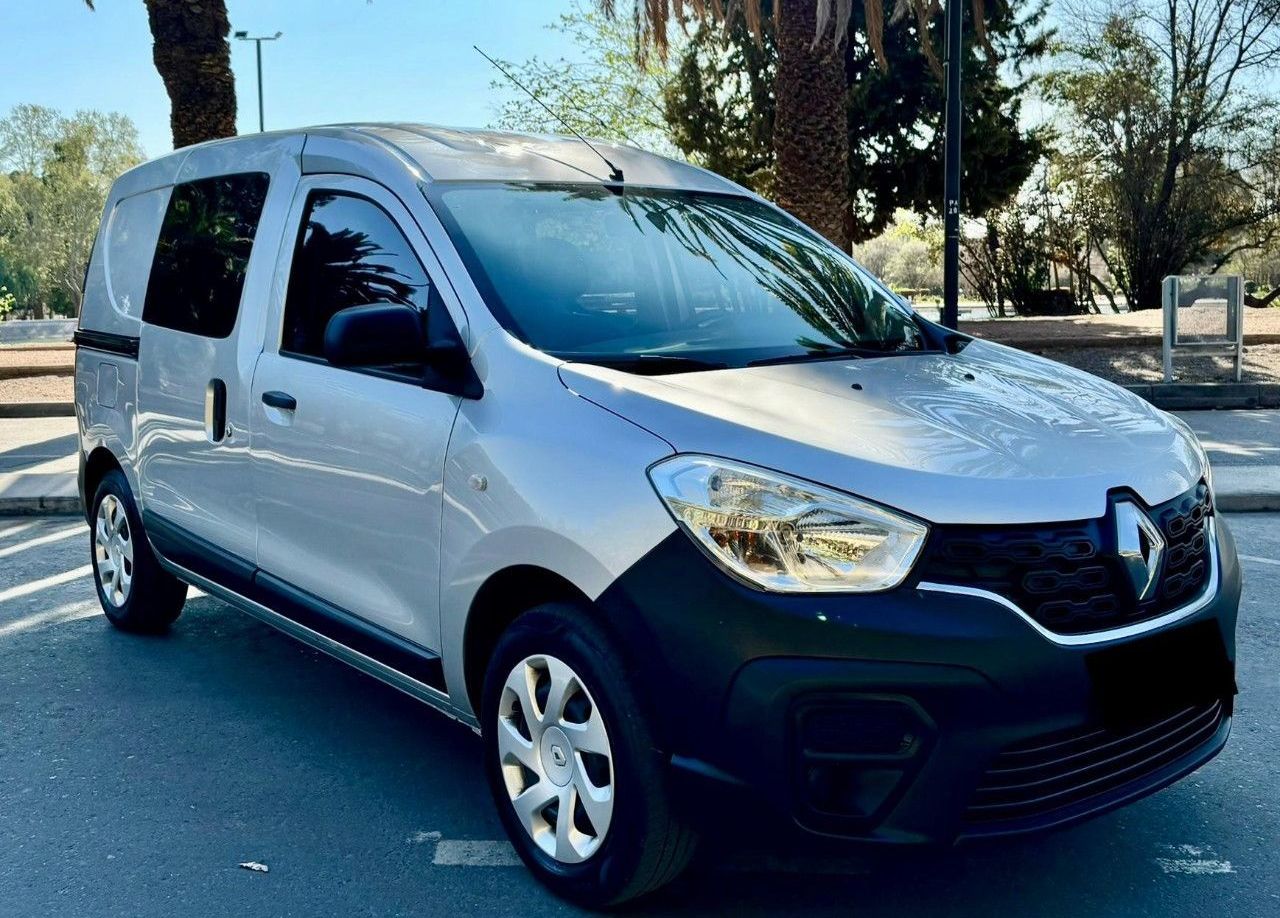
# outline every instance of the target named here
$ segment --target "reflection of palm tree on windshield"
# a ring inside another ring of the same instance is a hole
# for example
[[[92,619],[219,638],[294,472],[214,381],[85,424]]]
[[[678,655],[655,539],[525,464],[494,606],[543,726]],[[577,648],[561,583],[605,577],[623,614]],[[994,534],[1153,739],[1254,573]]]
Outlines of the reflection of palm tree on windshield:
[[[796,343],[812,351],[874,342],[894,344],[902,340],[907,317],[867,280],[824,249],[826,245],[775,218],[767,211],[751,212],[733,198],[701,197],[693,201],[681,197],[619,196],[620,205],[638,226],[637,209],[652,228],[679,243],[686,251],[711,265],[725,278],[718,262],[726,256],[749,273],[756,283],[835,344],[825,344],[809,338],[798,338]]]

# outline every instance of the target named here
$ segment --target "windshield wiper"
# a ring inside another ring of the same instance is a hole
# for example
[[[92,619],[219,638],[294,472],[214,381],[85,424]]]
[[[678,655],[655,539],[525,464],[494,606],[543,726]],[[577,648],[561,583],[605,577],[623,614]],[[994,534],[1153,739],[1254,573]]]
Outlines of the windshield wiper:
[[[558,352],[552,355],[568,361],[587,363],[642,375],[659,375],[673,373],[727,369],[727,363],[675,355],[659,354],[632,354],[628,355]]]
[[[865,347],[846,347],[809,351],[749,361],[746,366],[752,367],[847,358],[869,358],[923,353],[927,352],[919,349],[903,350],[887,350]]]

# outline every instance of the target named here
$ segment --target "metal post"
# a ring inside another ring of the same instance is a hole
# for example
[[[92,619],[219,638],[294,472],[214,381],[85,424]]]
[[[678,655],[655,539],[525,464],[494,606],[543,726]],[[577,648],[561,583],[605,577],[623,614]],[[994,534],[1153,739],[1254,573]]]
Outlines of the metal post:
[[[942,324],[951,329],[958,328],[960,231],[961,142],[962,120],[961,80],[962,62],[962,18],[963,6],[960,0],[946,0],[945,111],[944,159],[945,165],[944,188],[944,295]]]
[[[1162,347],[1163,381],[1167,383],[1173,382],[1173,350],[1177,342],[1177,313],[1180,297],[1180,279],[1176,276],[1167,276],[1162,284],[1163,330]]]
[[[234,36],[237,40],[254,41],[256,48],[257,84],[259,119],[259,132],[265,132],[263,75],[262,62],[262,41],[276,41],[282,36],[282,32],[278,32],[271,36],[250,36],[247,31],[235,31]]]
[[[264,102],[262,72],[262,39],[255,39],[256,51],[257,73],[257,82],[259,117],[259,132],[265,132],[264,111]]]

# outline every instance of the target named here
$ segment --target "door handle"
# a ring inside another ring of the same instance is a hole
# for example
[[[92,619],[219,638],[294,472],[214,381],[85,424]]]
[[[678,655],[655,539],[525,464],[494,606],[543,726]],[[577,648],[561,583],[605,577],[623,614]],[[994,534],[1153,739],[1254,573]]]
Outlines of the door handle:
[[[274,390],[264,392],[261,397],[264,404],[268,406],[282,410],[295,410],[297,406],[297,402],[295,398],[287,393]]]
[[[212,443],[217,443],[223,440],[227,432],[226,414],[227,396],[226,384],[223,380],[215,378],[210,380],[206,388],[205,398],[204,415],[206,435]]]

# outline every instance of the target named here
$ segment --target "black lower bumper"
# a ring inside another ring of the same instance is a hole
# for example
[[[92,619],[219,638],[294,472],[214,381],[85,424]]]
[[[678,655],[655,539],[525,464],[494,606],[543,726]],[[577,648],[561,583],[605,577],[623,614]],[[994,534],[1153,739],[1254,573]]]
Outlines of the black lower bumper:
[[[1209,603],[1174,624],[1120,641],[1066,647],[1045,637],[1011,610],[986,598],[905,588],[869,596],[783,596],[751,590],[719,572],[681,532],[670,536],[598,600],[629,652],[682,787],[697,787],[691,805],[702,808],[714,797],[747,795],[812,834],[893,843],[932,843],[1042,829],[1092,816],[1164,787],[1211,759],[1227,741],[1234,690],[1232,667],[1240,578],[1233,542],[1220,519],[1217,523],[1217,588]]]

